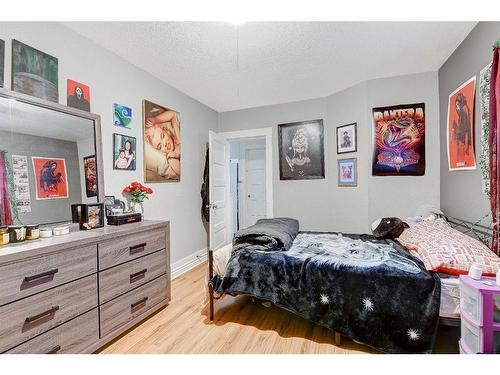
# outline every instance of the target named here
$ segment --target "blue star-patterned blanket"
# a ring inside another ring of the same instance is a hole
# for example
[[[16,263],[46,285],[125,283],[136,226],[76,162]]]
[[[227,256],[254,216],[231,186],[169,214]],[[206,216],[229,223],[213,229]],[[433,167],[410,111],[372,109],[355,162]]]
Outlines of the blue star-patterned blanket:
[[[440,281],[437,274],[426,271],[422,262],[408,253],[402,246],[390,240],[377,240],[371,235],[301,232],[296,237],[289,251],[259,251],[250,247],[237,249],[231,256],[224,277],[213,280],[216,292],[220,293],[249,295],[269,301],[280,307],[385,353],[431,353],[439,320],[440,294]]]

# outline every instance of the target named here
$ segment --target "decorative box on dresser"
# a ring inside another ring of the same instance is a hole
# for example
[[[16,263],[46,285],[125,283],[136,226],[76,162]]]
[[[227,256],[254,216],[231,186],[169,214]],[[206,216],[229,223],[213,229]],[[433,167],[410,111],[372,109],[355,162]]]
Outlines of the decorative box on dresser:
[[[139,223],[105,227],[89,231],[78,231],[62,236],[42,239],[0,247],[0,353],[92,353],[131,327],[166,305],[171,299],[170,272],[169,222],[159,221],[144,221]]]

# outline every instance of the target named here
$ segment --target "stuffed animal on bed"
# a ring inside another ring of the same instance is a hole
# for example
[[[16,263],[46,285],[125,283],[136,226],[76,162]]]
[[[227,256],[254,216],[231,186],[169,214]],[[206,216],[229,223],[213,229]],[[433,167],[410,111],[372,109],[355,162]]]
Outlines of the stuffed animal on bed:
[[[409,227],[408,224],[404,223],[401,219],[393,217],[391,218],[383,218],[375,220],[372,224],[372,232],[375,237],[379,239],[396,239],[405,229]]]

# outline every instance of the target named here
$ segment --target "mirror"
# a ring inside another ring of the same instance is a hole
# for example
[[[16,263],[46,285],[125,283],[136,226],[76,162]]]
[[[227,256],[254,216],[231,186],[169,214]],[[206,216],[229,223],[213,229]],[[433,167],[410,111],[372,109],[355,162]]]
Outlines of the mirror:
[[[100,125],[99,116],[68,107],[33,98],[6,90],[0,90],[0,191],[6,186],[11,207],[11,212],[14,224],[46,224],[71,221],[71,204],[102,202],[104,197],[100,159]],[[0,202],[0,212],[5,210],[5,203]],[[6,173],[2,182],[2,166]],[[4,215],[0,215],[1,220],[6,220]]]

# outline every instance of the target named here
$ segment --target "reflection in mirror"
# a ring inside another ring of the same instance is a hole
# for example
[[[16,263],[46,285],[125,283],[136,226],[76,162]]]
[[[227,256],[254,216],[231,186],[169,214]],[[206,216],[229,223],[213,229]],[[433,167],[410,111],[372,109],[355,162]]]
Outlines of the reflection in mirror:
[[[8,98],[0,97],[0,198],[7,196],[11,207],[10,224],[7,202],[0,202],[0,225],[17,224],[41,224],[71,221],[71,204],[97,202],[98,198],[94,120],[92,120],[18,101]],[[2,189],[7,189],[7,194],[2,194]]]

